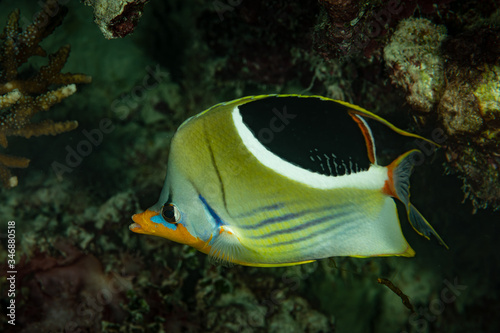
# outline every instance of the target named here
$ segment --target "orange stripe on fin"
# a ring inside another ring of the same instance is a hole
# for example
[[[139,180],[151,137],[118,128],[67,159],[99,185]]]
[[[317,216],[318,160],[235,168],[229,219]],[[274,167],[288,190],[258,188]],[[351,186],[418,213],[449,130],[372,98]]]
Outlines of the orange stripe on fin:
[[[389,165],[387,166],[388,170],[388,178],[382,190],[385,193],[398,199],[405,204],[408,210],[409,199],[410,177],[414,164],[414,155],[421,154],[420,150],[414,149],[401,155]]]
[[[366,117],[375,120],[388,127],[395,132],[399,134],[407,137],[411,137],[425,141],[430,143],[438,148],[442,146],[437,143],[431,140],[413,133],[408,132],[401,129],[384,119],[366,110],[356,106],[348,104],[347,106],[354,108],[348,112],[351,114],[357,114],[362,117]],[[342,104],[346,104],[345,102],[339,101],[335,101]]]
[[[349,110],[349,114],[358,125],[360,128],[365,139],[365,142],[367,147],[367,151],[369,159],[372,164],[375,164],[375,153],[373,138],[370,130],[367,126],[367,124],[354,112]]]

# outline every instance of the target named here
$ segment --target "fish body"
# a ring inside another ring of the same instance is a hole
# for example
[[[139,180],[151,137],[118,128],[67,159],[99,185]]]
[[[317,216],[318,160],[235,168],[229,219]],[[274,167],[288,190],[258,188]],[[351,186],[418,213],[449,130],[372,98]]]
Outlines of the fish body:
[[[282,95],[264,95],[247,97],[217,105],[187,120],[181,125],[172,139],[166,180],[158,202],[143,213],[134,215],[130,230],[137,233],[157,235],[183,244],[187,244],[209,255],[217,261],[253,266],[278,266],[299,264],[334,256],[370,257],[375,256],[414,256],[414,252],[403,236],[394,199],[398,199],[405,204],[411,224],[418,233],[426,237],[432,234],[444,243],[431,226],[409,201],[409,179],[417,149],[408,151],[387,166],[378,165],[376,159],[376,145],[368,122],[375,121],[404,136],[430,141],[397,128],[383,119],[355,105],[318,96]]]

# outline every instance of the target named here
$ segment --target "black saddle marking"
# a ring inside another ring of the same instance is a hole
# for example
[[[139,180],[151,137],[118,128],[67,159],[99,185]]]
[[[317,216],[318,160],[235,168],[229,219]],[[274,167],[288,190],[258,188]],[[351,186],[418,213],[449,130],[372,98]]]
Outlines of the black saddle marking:
[[[333,101],[329,101],[311,97],[286,97],[272,96],[238,106],[244,123],[261,143],[270,151],[281,158],[302,168],[327,176],[338,176],[367,170],[370,166],[366,142],[360,127],[348,113],[349,107]]]

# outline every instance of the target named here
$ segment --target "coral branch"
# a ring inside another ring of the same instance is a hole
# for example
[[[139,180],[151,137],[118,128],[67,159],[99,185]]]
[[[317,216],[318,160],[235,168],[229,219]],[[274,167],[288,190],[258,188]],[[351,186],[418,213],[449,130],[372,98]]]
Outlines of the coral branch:
[[[14,104],[21,98],[22,94],[16,89],[2,96],[0,96],[0,109],[1,109],[9,107]]]
[[[29,163],[29,159],[18,157],[0,154],[0,179],[4,187],[13,187],[17,185],[17,177],[13,176],[8,168],[26,168]]]
[[[39,44],[42,40],[53,32],[56,27],[60,25],[67,11],[65,7],[60,6],[56,0],[47,0],[40,12],[35,15],[34,22],[23,31],[19,26],[20,10],[15,10],[10,14],[6,25],[0,36],[0,145],[6,148],[8,144],[7,136],[20,136],[26,138],[43,135],[55,135],[75,129],[79,124],[75,121],[55,122],[47,119],[37,123],[32,123],[33,116],[42,111],[47,111],[53,106],[76,92],[76,84],[91,83],[91,77],[83,74],[61,73],[69,55],[70,49],[69,45],[62,46],[58,51],[48,56],[48,63],[40,68],[36,73],[29,77],[19,75],[19,67],[35,55],[40,56],[47,56],[46,52]],[[27,168],[29,159],[0,154],[0,180],[6,188],[17,186],[17,178],[11,175],[9,168]],[[55,89],[51,90],[52,86],[62,86]]]

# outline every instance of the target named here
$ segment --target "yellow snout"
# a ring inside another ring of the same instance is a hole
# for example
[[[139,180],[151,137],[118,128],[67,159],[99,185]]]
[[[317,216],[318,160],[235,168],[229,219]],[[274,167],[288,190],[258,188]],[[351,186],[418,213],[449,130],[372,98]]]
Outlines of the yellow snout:
[[[136,214],[132,216],[133,223],[129,225],[129,229],[135,233],[153,235],[165,238],[178,243],[186,244],[195,248],[206,254],[209,250],[206,242],[190,234],[190,233],[182,223],[173,224],[166,226],[168,222],[160,223],[153,222],[151,219],[160,213],[148,209],[142,213]]]

